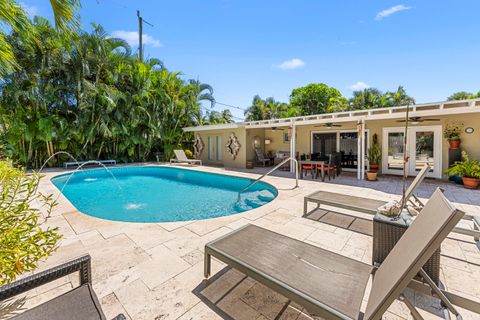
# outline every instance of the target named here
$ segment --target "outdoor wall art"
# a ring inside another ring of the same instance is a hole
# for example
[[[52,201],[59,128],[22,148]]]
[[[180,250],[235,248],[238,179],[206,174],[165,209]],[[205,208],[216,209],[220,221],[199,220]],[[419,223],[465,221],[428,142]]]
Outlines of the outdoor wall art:
[[[225,146],[229,155],[234,159],[235,159],[241,146],[238,139],[235,135],[234,133],[231,133],[229,137]]]
[[[205,145],[200,135],[196,133],[194,143],[193,145],[195,157],[198,159],[200,157]]]

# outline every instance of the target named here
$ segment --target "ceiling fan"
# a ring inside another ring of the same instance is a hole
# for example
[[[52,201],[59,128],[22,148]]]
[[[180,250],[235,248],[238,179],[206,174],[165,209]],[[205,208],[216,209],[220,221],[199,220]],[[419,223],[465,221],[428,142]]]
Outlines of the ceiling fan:
[[[413,123],[413,124],[420,123],[426,121],[440,121],[440,119],[434,118],[424,118],[416,116],[412,117],[409,117],[408,122]],[[397,120],[397,122],[405,122],[408,120],[404,119],[400,119],[402,120]]]
[[[325,123],[320,125],[313,126],[316,127],[325,127],[329,128],[336,127],[341,127],[343,126],[339,124],[335,124],[330,122],[329,123]]]

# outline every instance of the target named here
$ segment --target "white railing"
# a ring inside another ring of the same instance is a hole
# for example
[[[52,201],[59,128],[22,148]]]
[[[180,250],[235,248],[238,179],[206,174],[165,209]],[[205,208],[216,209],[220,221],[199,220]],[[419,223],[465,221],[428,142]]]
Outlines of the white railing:
[[[299,187],[298,186],[298,161],[293,157],[288,157],[281,162],[272,169],[258,178],[256,179],[247,186],[238,192],[238,201],[240,201],[241,193],[242,193],[254,185],[259,181],[276,170],[289,161],[293,161],[295,164],[295,177],[296,181],[295,188]]]

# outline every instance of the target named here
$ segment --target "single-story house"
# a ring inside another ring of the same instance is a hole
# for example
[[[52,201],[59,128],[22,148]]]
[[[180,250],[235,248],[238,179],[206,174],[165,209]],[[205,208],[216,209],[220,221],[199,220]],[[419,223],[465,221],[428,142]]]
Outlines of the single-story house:
[[[300,158],[304,155],[342,153],[342,169],[356,171],[359,179],[363,179],[365,170],[368,170],[367,152],[375,136],[383,152],[379,171],[385,174],[401,175],[403,171],[403,142],[407,106],[394,107],[323,114],[277,119],[191,127],[183,128],[184,131],[194,133],[195,156],[206,164],[237,168],[245,168],[248,160],[257,162],[257,151],[275,161],[293,155]],[[407,170],[410,175],[415,175],[426,161],[432,168],[427,176],[435,178],[446,178],[445,171],[452,161],[458,160],[460,152],[449,150],[449,143],[443,136],[443,130],[448,123],[463,122],[460,148],[468,153],[471,159],[480,159],[480,99],[460,100],[411,105],[409,111],[409,126],[407,136],[407,151],[410,158]]]

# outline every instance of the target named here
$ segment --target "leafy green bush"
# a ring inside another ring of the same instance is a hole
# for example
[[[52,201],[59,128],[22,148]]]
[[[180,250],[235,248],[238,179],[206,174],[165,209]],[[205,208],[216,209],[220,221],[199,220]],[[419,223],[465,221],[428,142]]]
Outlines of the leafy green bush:
[[[23,169],[14,168],[10,161],[0,161],[0,285],[12,282],[21,272],[31,271],[35,269],[39,260],[48,256],[58,248],[57,242],[61,237],[58,233],[58,228],[42,228],[40,207],[49,216],[56,204],[52,195],[44,195],[36,191],[41,177],[37,173],[27,174]],[[38,204],[35,208],[32,203]]]
[[[453,176],[460,176],[470,178],[475,178],[480,179],[480,161],[470,160],[468,154],[464,151],[462,151],[462,161],[457,161],[447,169],[447,173],[450,177]]]
[[[193,154],[191,150],[185,149],[184,151],[186,156],[188,157],[186,158],[193,159]]]

